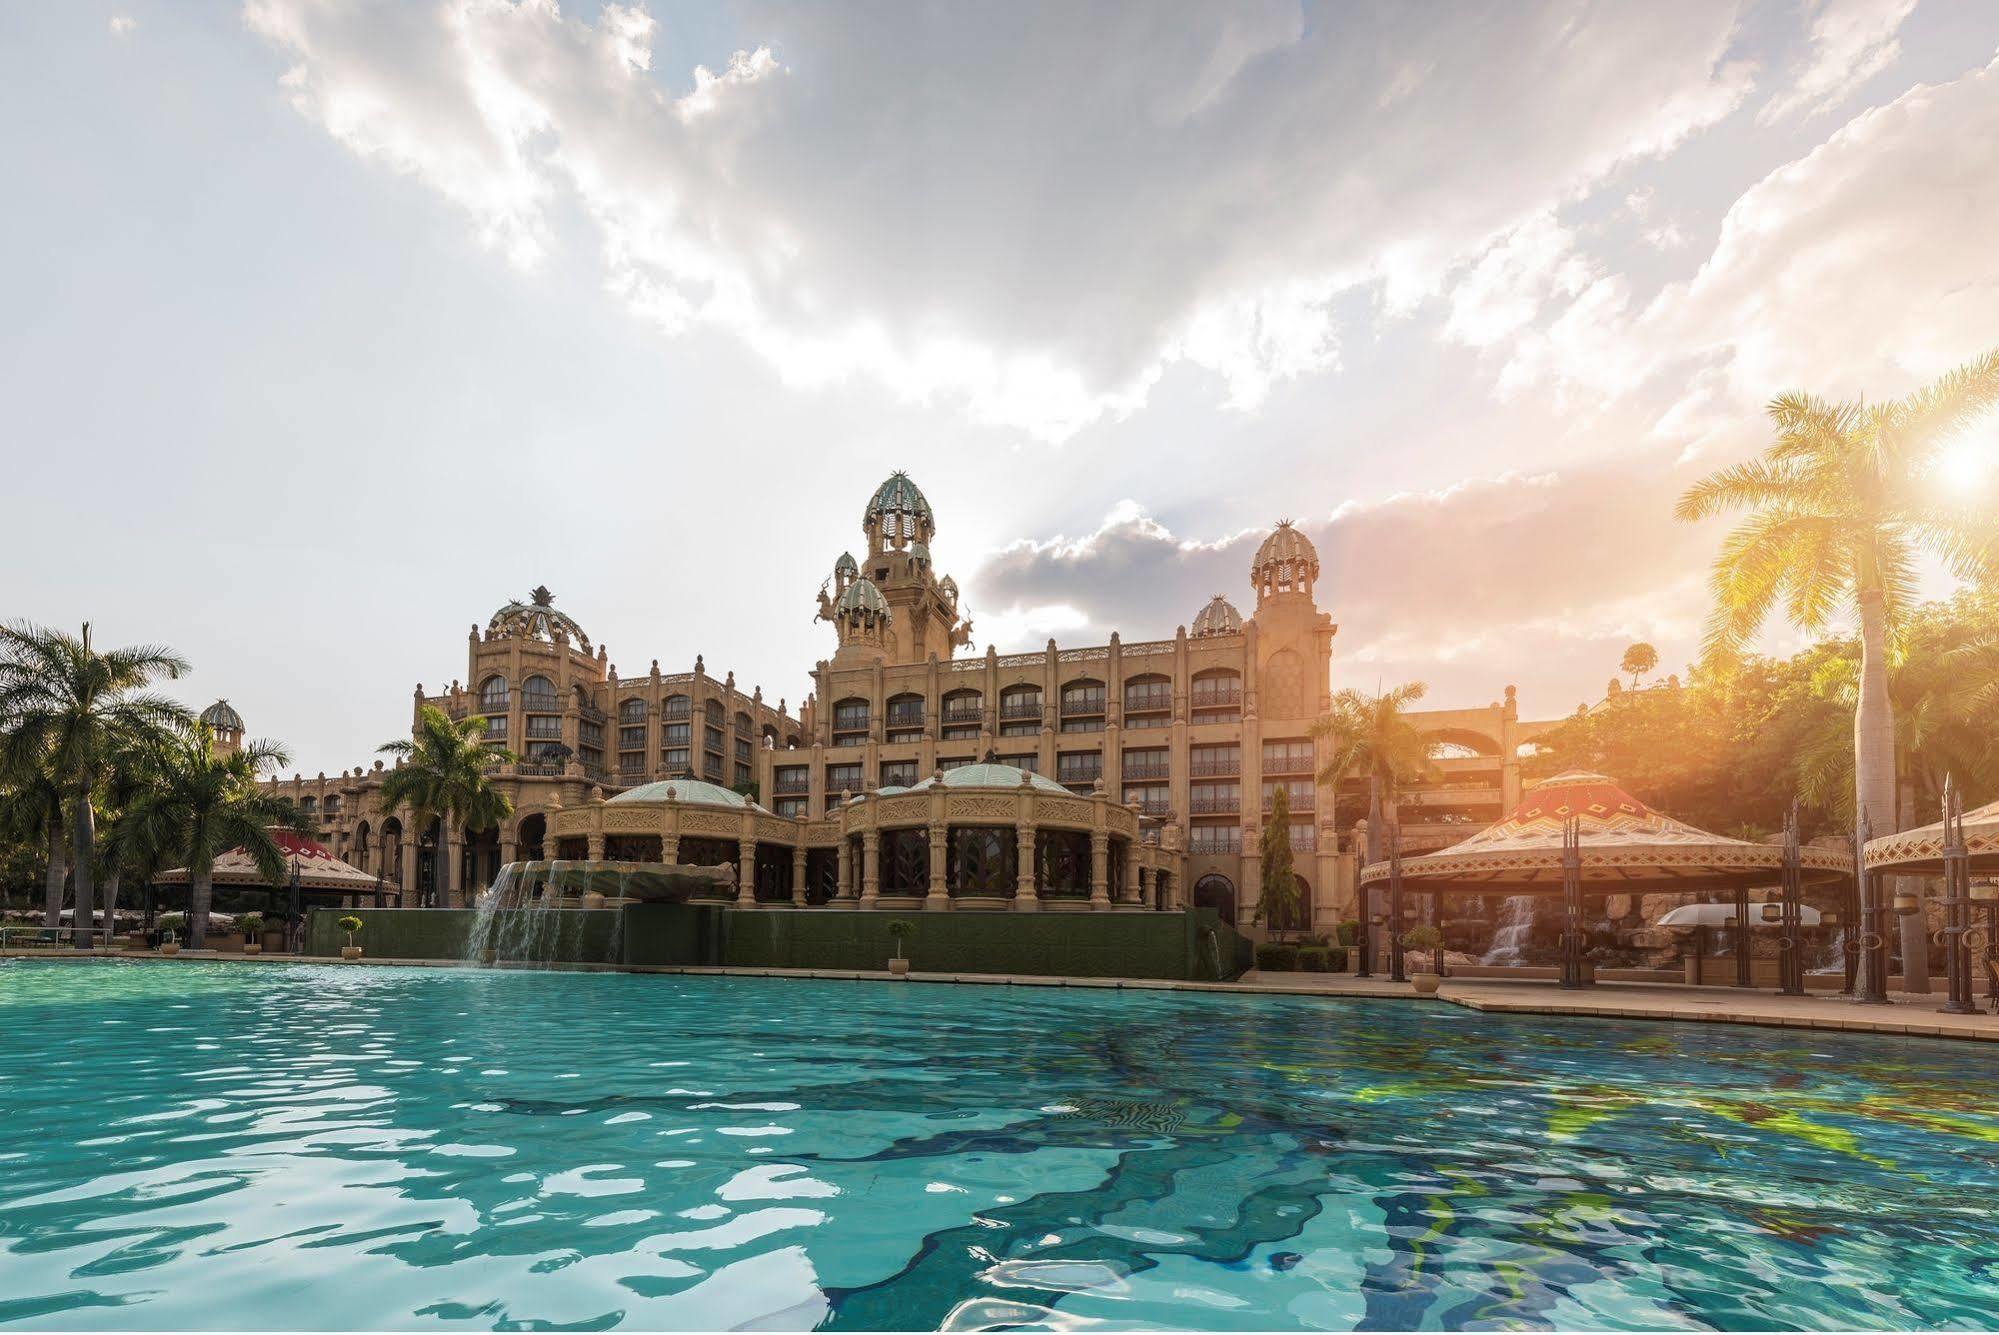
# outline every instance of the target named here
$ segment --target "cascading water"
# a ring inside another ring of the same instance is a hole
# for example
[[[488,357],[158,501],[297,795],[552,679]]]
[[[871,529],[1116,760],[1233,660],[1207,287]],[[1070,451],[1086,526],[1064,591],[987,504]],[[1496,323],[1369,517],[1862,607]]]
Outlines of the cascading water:
[[[1519,895],[1506,898],[1501,908],[1490,947],[1481,959],[1482,965],[1515,965],[1523,962],[1525,949],[1531,939],[1534,924],[1535,896]]]

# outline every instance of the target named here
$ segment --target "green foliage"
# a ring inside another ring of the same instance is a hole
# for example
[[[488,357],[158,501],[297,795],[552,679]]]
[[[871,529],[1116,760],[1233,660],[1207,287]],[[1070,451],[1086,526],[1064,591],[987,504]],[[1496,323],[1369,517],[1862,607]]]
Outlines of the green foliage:
[[[1293,972],[1298,970],[1300,965],[1300,948],[1294,944],[1270,942],[1258,945],[1255,952],[1256,966],[1259,970],[1278,972]]]
[[[1336,926],[1336,939],[1340,947],[1351,948],[1357,944],[1360,924],[1357,919],[1343,919]]]
[[[1712,578],[1716,606],[1706,634],[1710,654],[1732,652],[1754,635],[1774,609],[1806,631],[1820,631],[1865,594],[1881,594],[1890,630],[1899,629],[1912,609],[1922,557],[1937,557],[1958,578],[1977,581],[1999,575],[1999,520],[1990,506],[1947,493],[1932,476],[1941,449],[1999,403],[1999,351],[1995,349],[1902,400],[1834,403],[1796,392],[1778,397],[1767,408],[1777,439],[1757,458],[1716,471],[1684,492],[1675,510],[1678,518],[1692,522],[1735,510],[1748,515],[1725,539]]]
[[[1642,677],[1654,671],[1658,665],[1659,656],[1655,646],[1645,642],[1637,642],[1627,648],[1621,661],[1621,670],[1631,676],[1634,690]]]
[[[1265,821],[1261,837],[1260,895],[1255,920],[1260,923],[1294,921],[1298,914],[1300,895],[1291,846],[1287,788],[1280,782],[1275,786],[1272,809]]]
[[[1322,946],[1301,945],[1298,950],[1298,966],[1301,971],[1322,973],[1331,971],[1330,950]]]
[[[364,925],[363,920],[357,916],[349,914],[339,918],[336,925],[351,938],[353,934],[362,930]]]
[[[238,916],[237,925],[246,937],[253,940],[263,932],[265,923],[263,915],[255,911]]]
[[[1431,741],[1411,723],[1407,711],[1426,696],[1427,686],[1415,681],[1373,695],[1347,688],[1334,694],[1329,712],[1310,727],[1310,736],[1331,743],[1318,779],[1322,785],[1335,785],[1348,776],[1377,779],[1385,809],[1391,808],[1399,788],[1410,781],[1434,777],[1437,768],[1431,756]]]
[[[398,765],[384,776],[377,799],[382,810],[390,811],[407,804],[421,827],[435,817],[475,833],[495,827],[511,813],[511,803],[491,782],[486,772],[490,767],[515,762],[514,753],[485,740],[485,720],[477,715],[455,722],[436,706],[422,705],[412,738],[392,740],[378,749],[397,758]]]
[[[177,912],[170,912],[159,915],[156,925],[161,934],[172,934],[177,935],[184,930],[186,919],[184,914]]]
[[[1404,931],[1398,939],[1405,950],[1422,950],[1435,951],[1443,946],[1443,935],[1436,927],[1426,924],[1422,924]]]

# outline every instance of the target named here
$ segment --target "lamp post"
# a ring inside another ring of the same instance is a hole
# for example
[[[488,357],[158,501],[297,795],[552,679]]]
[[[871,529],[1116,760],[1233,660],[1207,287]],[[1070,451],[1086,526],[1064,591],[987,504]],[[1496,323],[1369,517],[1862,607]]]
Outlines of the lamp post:
[[[1801,855],[1797,804],[1795,799],[1786,815],[1783,871],[1780,952],[1780,995],[1805,995],[1801,936],[1802,928],[1801,892],[1802,888]]]
[[[1973,1013],[1970,949],[1967,938],[1971,930],[1970,857],[1963,830],[1962,800],[1953,778],[1947,774],[1944,786],[1943,847],[1945,924],[1942,930],[1945,951],[1948,999],[1940,1009],[1943,1013],[1964,1014]]]
[[[1860,915],[1855,1004],[1888,1004],[1886,993],[1887,940],[1882,933],[1884,909],[1879,902],[1879,881],[1866,870],[1864,858],[1866,845],[1871,836],[1871,821],[1864,812],[1857,823],[1854,835],[1856,892]]]
[[[1571,815],[1564,821],[1561,860],[1564,915],[1561,987],[1565,989],[1582,988],[1583,941],[1580,842],[1580,819]]]
[[[428,828],[419,835],[419,880],[421,884],[420,902],[422,907],[429,908],[436,907],[437,886],[442,870],[439,864],[438,842],[434,833]],[[423,869],[426,865],[429,869],[428,880],[424,880]]]
[[[1403,910],[1399,823],[1389,834],[1389,861],[1390,865],[1389,924],[1388,929],[1391,970],[1390,979],[1394,982],[1406,981],[1404,950],[1401,941]]]

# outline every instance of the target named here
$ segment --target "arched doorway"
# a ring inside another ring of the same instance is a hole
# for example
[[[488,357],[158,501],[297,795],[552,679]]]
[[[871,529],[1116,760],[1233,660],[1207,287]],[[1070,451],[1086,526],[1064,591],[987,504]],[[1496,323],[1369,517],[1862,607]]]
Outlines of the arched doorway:
[[[544,844],[546,836],[546,816],[542,812],[522,816],[517,826],[517,857],[524,861],[538,861],[544,858]]]
[[[1193,903],[1196,908],[1214,908],[1222,922],[1232,926],[1236,925],[1236,896],[1233,884],[1227,876],[1211,873],[1200,878],[1193,888]]]

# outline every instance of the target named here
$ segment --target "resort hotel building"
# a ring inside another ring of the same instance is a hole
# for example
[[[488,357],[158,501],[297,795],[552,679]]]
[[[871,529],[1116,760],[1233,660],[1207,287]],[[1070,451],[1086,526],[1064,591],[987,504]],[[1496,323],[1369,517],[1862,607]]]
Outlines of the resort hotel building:
[[[380,807],[381,762],[332,776],[271,780],[312,815],[332,852],[400,891],[403,905],[464,905],[510,861],[568,859],[732,865],[739,907],[836,905],[906,911],[1139,911],[1207,905],[1244,928],[1255,920],[1262,832],[1278,789],[1284,789],[1302,911],[1283,927],[1324,929],[1354,911],[1358,850],[1343,847],[1369,799],[1361,785],[1320,782],[1325,747],[1309,730],[1329,708],[1337,626],[1318,601],[1323,570],[1311,541],[1281,521],[1255,552],[1243,611],[1216,593],[1168,637],[1044,648],[1026,653],[973,652],[973,621],[953,578],[935,566],[936,515],[915,481],[898,471],[873,492],[861,516],[861,545],[837,557],[816,602],[832,651],[812,666],[813,690],[794,711],[693,658],[691,670],[624,673],[543,587],[470,629],[463,676],[437,694],[417,686],[414,704],[486,719],[488,736],[520,757],[493,776],[514,810],[498,829],[470,832]],[[1512,687],[1486,706],[1415,714],[1437,757],[1436,777],[1402,794],[1396,818],[1405,853],[1438,849],[1498,819],[1520,799],[1520,749],[1551,724],[1519,720]],[[242,738],[243,720],[223,701],[204,716],[226,746]]]

